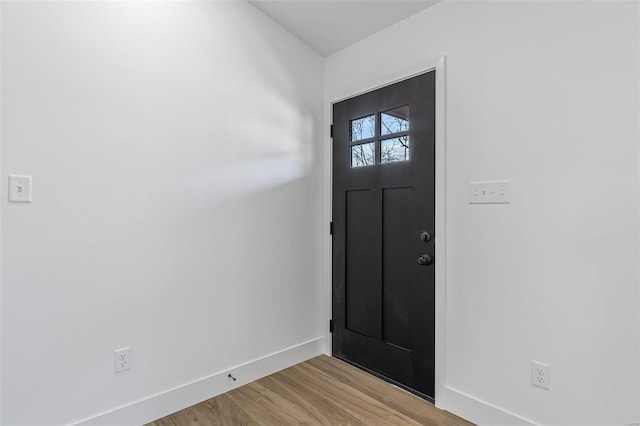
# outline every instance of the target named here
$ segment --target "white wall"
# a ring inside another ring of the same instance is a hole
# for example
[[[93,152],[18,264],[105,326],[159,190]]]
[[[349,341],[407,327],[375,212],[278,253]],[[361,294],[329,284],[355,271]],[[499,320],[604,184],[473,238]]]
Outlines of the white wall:
[[[195,2],[2,2],[2,163],[2,259],[2,425],[52,425],[78,421],[324,335],[322,268],[322,175],[320,141],[322,137],[322,59],[247,3]],[[7,204],[7,174],[33,175],[33,204]],[[123,375],[113,375],[113,349],[131,345],[133,370]]]
[[[639,15],[637,2],[523,2],[445,1],[330,57],[325,62],[325,107],[329,110],[329,102],[374,83],[397,77],[406,69],[444,55],[447,59],[446,80],[446,163],[447,259],[445,388],[439,389],[435,399],[442,407],[484,424],[526,420],[542,424],[583,425],[624,425],[639,420],[639,369],[638,230],[639,52]],[[512,204],[502,206],[467,205],[468,181],[512,179]],[[551,364],[551,391],[546,391],[529,385],[529,362],[533,359]]]

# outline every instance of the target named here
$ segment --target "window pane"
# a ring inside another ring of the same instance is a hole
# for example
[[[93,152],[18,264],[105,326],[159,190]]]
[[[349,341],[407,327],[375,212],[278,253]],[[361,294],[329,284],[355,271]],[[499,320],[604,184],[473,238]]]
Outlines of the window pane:
[[[351,141],[356,141],[371,138],[375,136],[375,115],[371,115],[366,117],[351,121]]]
[[[375,165],[375,143],[367,143],[365,144],[355,145],[350,147],[351,151],[351,167],[358,167],[370,165]]]
[[[409,136],[402,136],[400,137],[388,139],[381,141],[381,163],[386,163],[409,160]]]
[[[381,134],[383,135],[405,131],[409,130],[409,107],[408,105],[381,113]]]

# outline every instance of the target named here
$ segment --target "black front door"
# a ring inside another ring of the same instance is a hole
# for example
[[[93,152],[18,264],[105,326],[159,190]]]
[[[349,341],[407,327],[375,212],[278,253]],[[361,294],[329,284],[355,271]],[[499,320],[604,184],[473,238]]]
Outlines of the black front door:
[[[333,355],[373,372],[424,397],[433,399],[434,393],[435,276],[434,272],[435,190],[435,70],[333,105],[333,315],[334,324]]]

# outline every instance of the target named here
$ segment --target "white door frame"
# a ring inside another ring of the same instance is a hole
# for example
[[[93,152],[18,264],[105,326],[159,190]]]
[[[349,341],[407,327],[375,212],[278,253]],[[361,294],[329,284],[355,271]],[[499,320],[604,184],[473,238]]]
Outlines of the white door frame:
[[[328,96],[327,103],[328,111],[326,115],[324,161],[324,223],[328,225],[332,217],[332,142],[329,131],[332,121],[333,104],[430,71],[436,70],[436,121],[435,154],[436,173],[435,186],[435,220],[436,224],[435,237],[435,311],[435,402],[438,407],[439,395],[444,394],[445,378],[446,342],[445,338],[446,330],[446,249],[446,160],[445,77],[445,56],[419,64],[405,70],[375,81],[363,82],[362,86],[344,93]],[[332,342],[331,335],[328,330],[328,322],[332,315],[332,238],[330,234],[325,241],[324,255],[325,259],[324,275],[323,280],[326,284],[324,309],[326,322],[325,353],[331,356]]]

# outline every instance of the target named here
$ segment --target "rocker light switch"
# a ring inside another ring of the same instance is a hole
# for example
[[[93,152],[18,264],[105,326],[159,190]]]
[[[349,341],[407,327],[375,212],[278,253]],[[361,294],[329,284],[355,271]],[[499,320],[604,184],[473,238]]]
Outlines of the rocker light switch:
[[[31,188],[32,178],[31,176],[17,175],[9,175],[9,202],[19,202],[30,203],[32,200],[32,195]]]

